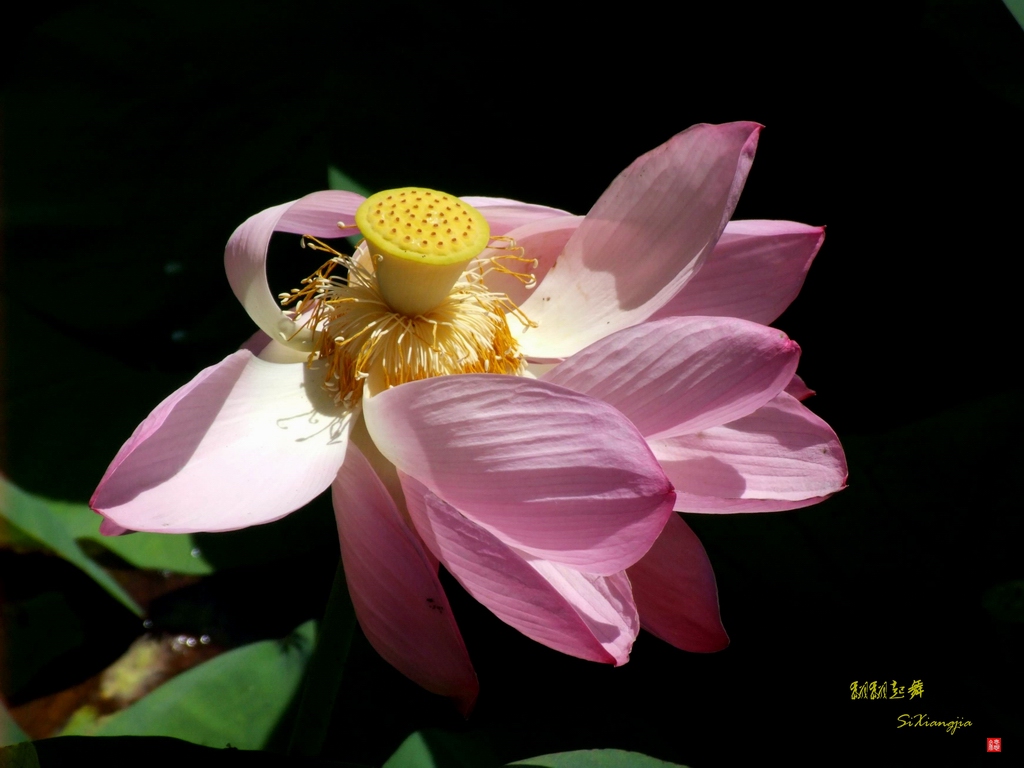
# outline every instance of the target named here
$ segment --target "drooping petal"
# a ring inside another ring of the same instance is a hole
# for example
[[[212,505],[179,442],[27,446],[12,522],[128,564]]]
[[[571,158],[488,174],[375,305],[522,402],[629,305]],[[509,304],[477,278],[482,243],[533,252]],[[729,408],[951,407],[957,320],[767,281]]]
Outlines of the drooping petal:
[[[822,420],[791,396],[783,392],[753,414],[728,424],[691,434],[650,441],[651,448],[678,490],[676,510],[708,513],[779,511],[809,506],[845,487],[847,472],[845,454],[833,430]]]
[[[131,530],[171,533],[230,530],[275,520],[302,506],[329,486],[344,458],[352,414],[336,409],[321,389],[321,373],[302,364],[283,365],[265,362],[242,349],[204,371],[157,406],[116,455],[90,501],[91,507],[118,525]]]
[[[724,125],[700,125],[690,128],[634,162],[613,181],[568,242],[563,253],[522,309],[539,327],[523,329],[519,338],[527,355],[538,360],[566,358],[608,334],[644,321],[673,298],[710,254],[734,208],[754,155],[760,125],[752,123],[732,123]]]
[[[619,665],[625,663],[639,628],[639,623],[628,580],[623,571],[606,577],[590,575],[518,552],[481,527],[472,522],[413,478],[403,474],[402,479],[410,514],[425,543],[466,590],[501,619],[532,639],[561,652],[584,659]]]
[[[713,652],[725,648],[729,641],[721,620],[716,583],[713,568],[699,539],[678,515],[673,515],[652,549],[636,564],[627,570],[643,628],[676,647],[691,652]]]
[[[516,305],[522,305],[532,294],[535,288],[527,288],[523,281],[498,269],[502,267],[516,272],[532,274],[538,283],[543,280],[570,238],[582,221],[584,217],[566,215],[536,221],[517,228],[508,234],[522,251],[489,249],[482,254],[482,258],[493,258],[497,260],[495,266],[485,273],[485,283],[491,291],[506,293]],[[517,261],[516,257],[521,257],[530,261]]]
[[[655,317],[684,316],[724,316],[741,318],[764,324],[773,322],[799,293],[809,268],[824,239],[825,227],[815,227],[788,221],[729,221],[710,256],[694,276],[673,299],[656,313]]]
[[[627,416],[647,439],[696,432],[746,416],[776,396],[792,378],[798,364],[799,347],[779,330],[732,318],[668,318],[627,328],[596,342],[543,375],[542,379],[605,401]]]
[[[478,209],[488,221],[492,237],[504,235],[514,229],[536,221],[557,217],[567,217],[573,215],[564,210],[537,204],[526,203],[512,199],[481,196],[463,196],[459,198]]]
[[[786,387],[784,391],[799,401],[803,401],[816,394],[815,390],[810,389],[798,374],[794,374],[790,382]]]
[[[634,563],[648,550],[666,520],[674,498],[672,489],[644,441],[631,423],[611,406],[575,392],[540,381],[516,377],[483,374],[443,377],[410,382],[363,400],[368,432],[383,455],[403,472],[414,477],[509,546],[590,573],[610,575]]]
[[[225,252],[225,266],[229,282],[236,296],[258,327],[274,340],[298,346],[309,337],[308,332],[301,332],[297,324],[283,313],[278,299],[271,293],[266,275],[267,250],[273,231],[312,235],[316,237],[338,237],[359,233],[354,226],[355,211],[365,198],[354,193],[342,191],[322,191],[310,194],[298,200],[267,209],[249,218],[238,227],[229,239]],[[339,227],[339,222],[354,225],[343,229]]]
[[[430,691],[455,699],[464,715],[469,715],[478,693],[478,681],[437,573],[437,564],[402,517],[390,495],[362,453],[352,443],[332,488],[345,576],[359,623],[366,637],[385,660],[416,683]]]

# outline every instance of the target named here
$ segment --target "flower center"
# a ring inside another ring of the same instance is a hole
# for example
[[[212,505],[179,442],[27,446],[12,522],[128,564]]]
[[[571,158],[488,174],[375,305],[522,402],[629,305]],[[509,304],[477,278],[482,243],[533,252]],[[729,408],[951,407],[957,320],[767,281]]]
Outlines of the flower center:
[[[325,360],[325,386],[339,404],[355,406],[362,398],[364,382],[372,375],[386,387],[435,376],[465,373],[522,374],[526,364],[505,318],[512,313],[524,324],[531,324],[506,294],[489,291],[483,277],[492,270],[514,275],[529,286],[534,276],[516,269],[536,266],[510,238],[490,238],[488,221],[475,208],[451,195],[419,187],[383,191],[368,198],[357,211],[356,223],[365,239],[352,257],[340,253],[313,237],[303,236],[302,246],[332,254],[330,260],[303,282],[303,287],[281,295],[283,306],[293,305],[297,320],[314,333],[314,350],[309,360]],[[488,246],[495,255],[480,257]]]
[[[467,263],[487,247],[489,240],[489,224],[476,209],[452,196],[431,189],[405,188],[380,192],[366,199],[356,212],[356,224],[365,238],[376,265],[377,280],[382,294],[390,307],[411,317],[428,312],[441,302],[464,271]]]

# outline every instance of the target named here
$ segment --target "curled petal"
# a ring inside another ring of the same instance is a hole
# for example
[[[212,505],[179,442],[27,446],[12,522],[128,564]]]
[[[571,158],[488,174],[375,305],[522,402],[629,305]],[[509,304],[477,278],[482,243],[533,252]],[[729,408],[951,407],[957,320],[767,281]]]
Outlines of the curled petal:
[[[425,543],[467,591],[502,620],[536,641],[561,652],[584,659],[619,665],[625,663],[639,628],[639,622],[628,579],[623,571],[606,577],[590,575],[518,552],[481,527],[476,525],[413,478],[402,476],[410,514]]]
[[[363,401],[369,435],[386,458],[506,544],[536,556],[591,573],[610,575],[634,563],[649,549],[671,511],[673,490],[636,428],[611,406],[561,387],[525,378],[484,374],[443,377],[406,383]]]
[[[790,382],[798,364],[799,347],[779,330],[732,318],[669,318],[631,327],[600,340],[543,375],[542,380],[570,388],[609,403],[625,414],[648,440],[669,435],[691,433],[722,424],[750,414],[776,396]]]
[[[322,393],[320,374],[302,364],[280,365],[258,359],[245,349],[206,369],[156,407],[116,455],[91,500],[90,506],[121,528],[170,533],[231,530],[275,520],[302,506],[329,486],[344,458],[352,414],[335,408]]]
[[[464,196],[459,198],[477,208],[487,219],[492,237],[504,235],[516,228],[532,222],[555,217],[571,216],[571,214],[563,210],[542,205],[526,203],[510,199],[479,196]]]
[[[799,293],[809,268],[824,239],[825,227],[815,227],[788,221],[729,221],[708,260],[673,299],[656,313],[655,317],[684,316],[720,316],[741,318],[764,324],[773,322]]]
[[[230,284],[236,296],[258,327],[274,340],[309,351],[309,334],[283,313],[277,297],[271,294],[266,274],[267,249],[273,232],[277,231],[331,238],[359,233],[354,226],[355,211],[364,199],[355,193],[340,191],[323,191],[310,194],[298,200],[267,209],[249,218],[238,227],[229,239],[225,253],[225,266]],[[339,222],[353,226],[340,229]]]
[[[725,648],[729,641],[721,620],[715,576],[709,559],[698,538],[678,515],[673,515],[652,549],[636,564],[627,570],[639,612],[642,627],[675,647],[692,652],[713,652]]]
[[[722,426],[691,434],[649,441],[652,449],[678,490],[676,510],[709,513],[780,511],[812,505],[846,486],[847,468],[844,452],[833,430],[822,420],[784,391],[751,415]]]
[[[437,573],[437,564],[401,515],[388,492],[355,444],[350,446],[332,489],[346,580],[360,626],[370,643],[392,666],[429,691],[455,699],[465,716],[472,708],[478,692],[478,681]]]
[[[634,162],[614,180],[567,243],[563,253],[522,309],[539,327],[523,329],[519,338],[527,355],[538,360],[566,358],[608,334],[646,320],[678,293],[712,251],[734,208],[751,163],[760,126],[753,123],[732,123],[724,125],[701,125],[690,128]]]

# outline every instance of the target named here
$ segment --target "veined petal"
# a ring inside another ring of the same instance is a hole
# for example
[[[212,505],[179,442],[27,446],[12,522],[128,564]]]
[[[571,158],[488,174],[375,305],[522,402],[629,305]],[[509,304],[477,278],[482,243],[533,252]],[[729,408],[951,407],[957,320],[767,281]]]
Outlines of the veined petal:
[[[678,490],[676,510],[698,512],[745,512],[778,511],[808,506],[845,487],[847,468],[844,452],[833,430],[822,420],[791,396],[783,392],[753,414],[730,423],[691,434],[650,441],[651,448]]]
[[[561,387],[520,377],[481,374],[443,377],[410,382],[363,400],[366,425],[375,444],[387,459],[507,544],[535,556],[591,573],[610,575],[636,562],[648,550],[667,519],[674,499],[672,488],[636,428],[611,406]]]
[[[278,519],[311,500],[331,483],[344,457],[353,414],[335,408],[321,388],[320,374],[302,364],[281,365],[264,361],[241,349],[218,364],[206,369],[160,404],[135,431],[115,457],[91,499],[90,506],[121,527],[132,530],[170,533],[231,530]]]
[[[273,231],[289,232],[327,238],[358,234],[354,224],[355,211],[364,198],[354,193],[342,191],[323,191],[310,194],[298,200],[267,209],[249,218],[238,227],[228,241],[225,252],[225,266],[229,282],[236,296],[258,327],[274,340],[296,346],[309,335],[301,333],[298,325],[282,312],[278,299],[270,291],[266,275],[267,248]],[[353,225],[343,229],[339,227],[339,222]]]
[[[518,552],[481,527],[472,522],[413,478],[403,474],[402,481],[410,514],[425,543],[467,591],[502,620],[536,641],[561,652],[584,659],[619,665],[625,663],[639,628],[639,623],[628,580],[624,572],[606,576],[589,575]]]
[[[542,205],[526,203],[511,199],[480,196],[464,196],[459,198],[478,209],[488,221],[492,237],[503,235],[516,228],[535,221],[556,217],[570,216],[573,215],[563,210]]]
[[[680,649],[693,652],[713,652],[725,648],[729,641],[721,621],[716,582],[712,566],[700,541],[686,523],[677,515],[673,515],[652,549],[636,564],[627,570],[639,612],[642,628]]]
[[[655,317],[684,316],[720,316],[741,318],[764,324],[773,322],[799,293],[809,268],[824,239],[825,227],[815,227],[788,221],[729,221],[710,256],[700,269],[675,297],[657,312]]]
[[[539,284],[550,269],[572,235],[583,221],[583,217],[565,215],[559,217],[539,220],[517,228],[508,234],[523,249],[521,253],[489,249],[482,254],[480,258],[497,258],[497,266],[503,266],[513,271],[532,274]],[[506,293],[517,306],[523,304],[532,294],[535,288],[526,288],[522,281],[495,268],[485,273],[485,283],[491,291]],[[536,265],[523,263],[508,259],[502,259],[502,255],[519,256],[536,261]]]
[[[523,329],[519,335],[524,352],[535,360],[566,358],[608,334],[646,320],[678,293],[713,249],[734,208],[751,164],[760,126],[753,123],[732,123],[724,125],[699,125],[682,132],[663,145],[639,158],[619,175],[587,215],[544,280],[521,308],[539,327]]]
[[[596,342],[543,375],[541,380],[569,388],[609,403],[629,418],[647,439],[696,432],[748,415],[772,399],[789,383],[798,365],[799,347],[779,330],[732,318],[669,318],[627,328]]]
[[[437,573],[437,564],[402,517],[390,495],[362,453],[352,443],[332,489],[346,580],[356,614],[365,636],[386,661],[428,691],[456,699],[463,714],[468,716],[478,693],[478,681]]]

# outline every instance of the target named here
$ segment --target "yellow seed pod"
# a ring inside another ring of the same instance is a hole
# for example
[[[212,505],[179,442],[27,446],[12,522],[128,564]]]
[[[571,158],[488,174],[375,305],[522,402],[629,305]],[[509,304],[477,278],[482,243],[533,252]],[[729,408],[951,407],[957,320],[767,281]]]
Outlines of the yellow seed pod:
[[[375,265],[379,285],[384,298],[394,310],[412,316],[425,313],[441,302],[464,271],[466,264],[486,248],[490,238],[490,227],[482,214],[470,205],[449,194],[419,187],[409,187],[378,192],[366,199],[356,212],[356,224],[365,238]]]
[[[487,221],[479,211],[452,195],[428,189],[410,187],[379,192],[366,199],[356,212],[356,223],[372,250],[422,263],[441,265],[465,262],[475,257],[487,247],[490,233]]]

